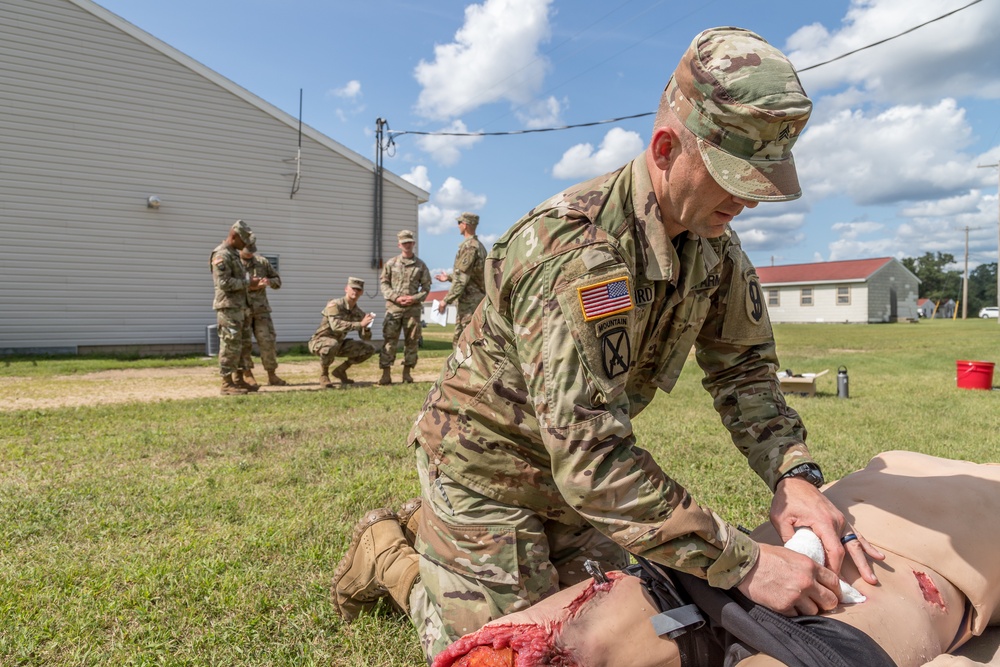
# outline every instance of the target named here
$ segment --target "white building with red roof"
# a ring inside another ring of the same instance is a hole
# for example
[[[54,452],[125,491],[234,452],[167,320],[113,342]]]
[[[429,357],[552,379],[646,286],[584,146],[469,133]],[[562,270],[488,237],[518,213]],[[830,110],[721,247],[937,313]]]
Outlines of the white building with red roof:
[[[757,271],[771,321],[797,323],[818,322],[841,323],[878,323],[917,319],[919,279],[900,262],[892,257],[764,267],[758,267]]]

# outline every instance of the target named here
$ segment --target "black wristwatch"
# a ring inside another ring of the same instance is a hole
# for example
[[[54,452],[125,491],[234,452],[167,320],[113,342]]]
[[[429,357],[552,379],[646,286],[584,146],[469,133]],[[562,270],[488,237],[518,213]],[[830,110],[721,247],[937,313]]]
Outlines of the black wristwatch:
[[[794,467],[779,477],[779,482],[784,479],[791,477],[798,477],[803,479],[818,488],[822,487],[824,483],[824,478],[820,468],[816,463],[804,463]]]

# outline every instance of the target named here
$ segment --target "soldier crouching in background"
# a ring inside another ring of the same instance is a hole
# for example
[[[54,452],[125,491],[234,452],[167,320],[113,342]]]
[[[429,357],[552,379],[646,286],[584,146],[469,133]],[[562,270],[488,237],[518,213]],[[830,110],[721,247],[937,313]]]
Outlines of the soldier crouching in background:
[[[365,361],[375,353],[375,348],[368,342],[371,338],[370,324],[374,321],[374,313],[366,314],[356,305],[364,290],[364,280],[351,276],[345,288],[345,294],[343,298],[331,300],[322,311],[323,319],[310,340],[308,347],[310,352],[319,356],[321,361],[321,370],[320,383],[323,388],[329,388],[333,386],[329,378],[330,366],[336,357],[342,357],[347,359],[333,370],[333,375],[343,384],[351,384],[355,381],[348,378],[346,371],[351,366]],[[346,335],[351,331],[357,331],[361,340],[347,339]]]

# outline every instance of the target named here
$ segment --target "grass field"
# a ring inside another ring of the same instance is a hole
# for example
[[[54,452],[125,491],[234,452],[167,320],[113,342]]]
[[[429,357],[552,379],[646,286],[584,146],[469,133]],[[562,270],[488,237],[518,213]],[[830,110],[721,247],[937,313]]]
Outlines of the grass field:
[[[422,657],[408,622],[388,610],[343,626],[330,603],[329,581],[356,519],[369,507],[398,506],[418,489],[405,437],[429,386],[419,384],[325,392],[290,392],[253,396],[0,413],[0,665],[423,665]],[[809,427],[809,444],[831,479],[864,465],[872,454],[895,447],[978,461],[1000,460],[1000,393],[955,388],[956,359],[1000,361],[1000,328],[993,320],[868,326],[804,325],[776,327],[782,367],[801,373],[830,369],[815,397],[788,397]],[[691,363],[672,395],[659,397],[635,422],[640,442],[702,501],[736,524],[755,525],[766,518],[768,495],[730,443],[700,385],[700,371]],[[1,376],[38,375],[61,382],[67,374],[138,364],[211,364],[203,360],[18,359],[0,363]],[[446,351],[447,335],[439,333],[423,353],[421,364],[438,364]],[[843,364],[850,371],[851,399],[836,398],[836,369]]]

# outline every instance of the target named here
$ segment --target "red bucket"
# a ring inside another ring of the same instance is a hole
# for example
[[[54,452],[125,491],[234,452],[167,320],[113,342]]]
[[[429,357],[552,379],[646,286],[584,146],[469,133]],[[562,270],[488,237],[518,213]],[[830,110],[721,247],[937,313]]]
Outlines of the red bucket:
[[[992,388],[994,370],[995,364],[992,362],[960,360],[956,362],[957,368],[957,384],[958,388],[991,390]]]

